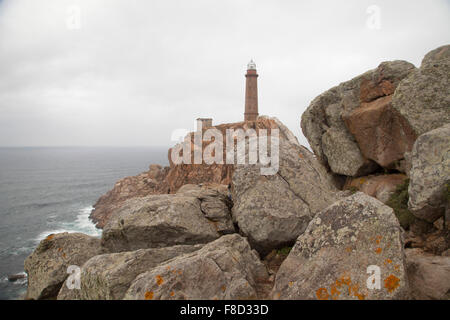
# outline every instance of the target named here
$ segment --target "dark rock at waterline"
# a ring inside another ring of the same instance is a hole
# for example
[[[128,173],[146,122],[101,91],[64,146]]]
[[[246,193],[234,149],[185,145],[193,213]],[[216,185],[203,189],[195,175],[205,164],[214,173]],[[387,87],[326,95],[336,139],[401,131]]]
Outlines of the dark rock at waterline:
[[[17,280],[24,279],[27,277],[26,274],[12,274],[14,275],[9,275],[8,277],[8,281],[11,282],[16,282]]]

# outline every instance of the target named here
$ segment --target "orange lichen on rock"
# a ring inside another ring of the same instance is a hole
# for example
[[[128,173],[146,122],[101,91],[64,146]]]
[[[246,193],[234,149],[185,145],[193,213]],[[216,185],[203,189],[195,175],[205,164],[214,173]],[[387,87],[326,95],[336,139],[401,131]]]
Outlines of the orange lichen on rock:
[[[171,298],[172,297],[175,295],[174,291],[171,291],[170,294]]]
[[[378,244],[380,244],[380,242],[382,238],[382,236],[378,236],[375,238],[375,242]]]
[[[156,278],[156,284],[159,286],[161,286],[163,283],[164,282],[162,277],[159,275],[157,275]]]
[[[384,286],[387,290],[390,293],[394,291],[400,284],[400,279],[393,275],[391,275],[385,279],[384,282]]]
[[[343,285],[348,285],[348,287],[351,283],[351,278],[348,276],[344,276],[340,277],[340,278],[336,280],[336,283],[335,281],[337,287],[339,288]]]
[[[54,238],[55,234],[51,234],[49,235],[44,239],[47,240],[52,240]]]
[[[355,296],[360,300],[365,300],[365,295],[358,292],[353,295]]]
[[[317,299],[320,300],[328,300],[329,298],[329,294],[327,289],[325,288],[319,288],[316,292]]]
[[[225,292],[226,288],[226,287],[224,284],[221,288],[222,292]]]
[[[154,295],[155,294],[151,291],[146,291],[145,294],[144,298],[146,299],[144,300],[152,300]]]
[[[384,263],[386,265],[387,264],[391,264],[392,262],[392,260],[390,259],[386,259]]]
[[[335,281],[335,283],[330,286],[330,292],[325,288],[321,288],[316,291],[316,296],[321,300],[327,300],[330,298],[337,301],[342,293],[343,286],[347,286],[348,296],[352,296],[356,297],[360,300],[365,300],[365,295],[359,292],[359,284],[352,284],[351,277],[347,275],[343,275]]]
[[[377,254],[381,254],[382,250],[382,249],[378,247],[378,248],[375,249],[375,251]]]
[[[358,298],[359,300],[363,300],[365,299],[365,295],[360,293],[359,290],[359,286],[357,283],[356,285],[350,286],[349,287],[349,296],[353,295],[353,296]]]

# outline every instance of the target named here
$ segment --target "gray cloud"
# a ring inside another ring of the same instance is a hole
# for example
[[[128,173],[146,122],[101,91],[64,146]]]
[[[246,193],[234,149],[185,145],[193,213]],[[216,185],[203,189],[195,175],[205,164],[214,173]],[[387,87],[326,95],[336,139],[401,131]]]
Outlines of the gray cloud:
[[[377,66],[381,61],[400,59],[419,65],[424,54],[437,47],[450,42],[450,6],[448,1],[361,1],[236,1],[52,0],[0,0],[0,145],[171,145],[171,132],[178,128],[191,129],[196,117],[213,117],[216,124],[243,120],[244,103],[245,65],[252,57],[258,65],[260,113],[278,117],[307,145],[299,126],[300,116],[313,98],[333,86]],[[381,27],[378,31],[367,28],[367,7],[374,4],[381,9]],[[81,28],[73,30],[66,26],[71,14],[67,9],[75,5],[81,9]]]

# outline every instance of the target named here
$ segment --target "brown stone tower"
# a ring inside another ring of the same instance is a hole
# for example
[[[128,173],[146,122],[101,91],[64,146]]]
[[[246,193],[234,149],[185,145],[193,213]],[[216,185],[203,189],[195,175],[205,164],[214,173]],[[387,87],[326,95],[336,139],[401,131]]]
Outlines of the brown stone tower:
[[[247,66],[246,81],[245,105],[244,121],[255,121],[258,116],[258,104],[257,83],[257,79],[258,75],[256,69],[256,64],[251,60]]]

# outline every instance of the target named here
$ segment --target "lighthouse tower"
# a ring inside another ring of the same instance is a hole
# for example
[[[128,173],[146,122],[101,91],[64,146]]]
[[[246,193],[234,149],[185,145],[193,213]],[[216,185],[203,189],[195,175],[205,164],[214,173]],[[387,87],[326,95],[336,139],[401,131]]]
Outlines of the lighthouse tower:
[[[245,105],[244,121],[255,121],[258,116],[258,104],[257,83],[257,79],[258,75],[256,69],[256,64],[251,60],[248,64],[247,68],[246,79]]]

